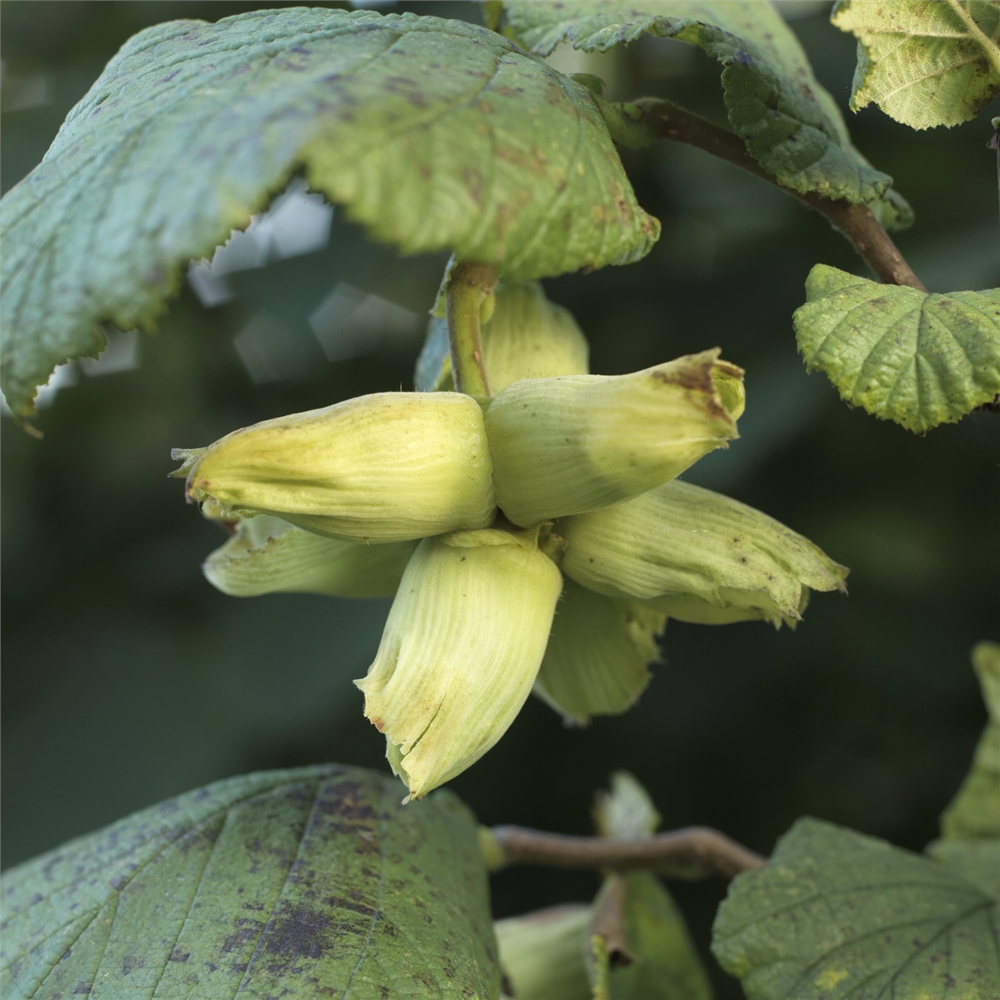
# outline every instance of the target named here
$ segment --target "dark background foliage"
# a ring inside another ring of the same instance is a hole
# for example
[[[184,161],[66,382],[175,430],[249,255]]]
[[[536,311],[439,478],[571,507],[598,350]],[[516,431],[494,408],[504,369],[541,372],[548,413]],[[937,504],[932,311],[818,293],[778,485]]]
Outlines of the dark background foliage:
[[[790,320],[809,268],[818,261],[865,274],[864,265],[824,220],[762,182],[690,148],[666,145],[624,158],[643,207],[663,221],[663,238],[643,263],[545,282],[549,296],[573,310],[592,343],[592,370],[613,375],[716,345],[747,370],[748,407],[738,443],[700,463],[686,478],[755,505],[807,535],[852,569],[849,597],[817,595],[796,632],[749,623],[713,628],[671,622],[664,642],[666,661],[636,709],[573,731],[533,699],[498,746],[452,784],[484,823],[512,822],[567,832],[588,832],[591,796],[614,768],[628,768],[650,789],[668,827],[709,823],[765,854],[794,818],[810,813],[918,850],[936,834],[937,816],[959,784],[985,717],[967,655],[974,641],[996,635],[1000,417],[984,412],[920,438],[844,406],[822,375],[807,375],[796,353]],[[235,299],[207,310],[186,285],[155,337],[142,339],[140,368],[98,378],[82,376],[39,415],[40,442],[3,420],[3,864],[8,866],[182,790],[239,772],[331,760],[385,769],[382,739],[361,715],[362,697],[349,681],[365,674],[389,604],[282,595],[243,601],[223,597],[202,580],[198,564],[223,538],[183,502],[181,483],[167,479],[170,447],[201,445],[252,421],[375,391],[410,388],[419,339],[332,364],[320,353],[305,318],[339,281],[423,313],[432,302],[445,257],[400,258],[336,216],[328,248],[234,276]],[[997,189],[988,108],[966,126],[917,134],[871,108],[849,119],[857,145],[914,203],[918,225],[897,242],[932,291],[997,285]],[[8,3],[0,5],[5,83],[1,184],[6,191],[40,160],[63,118],[127,37],[151,23],[188,16],[211,20],[274,3]],[[717,66],[690,48],[648,39],[585,69],[606,75],[614,98],[657,92],[722,121]],[[827,24],[827,4],[786,6],[821,80],[847,109],[855,43]],[[493,879],[495,913],[500,916],[594,893],[597,875],[515,869]],[[254,384],[233,346],[234,335],[263,310],[279,320],[299,360],[297,377]],[[672,884],[703,951],[723,883]],[[474,4],[399,3],[381,8],[480,20]],[[739,991],[715,966],[712,972],[722,996]]]

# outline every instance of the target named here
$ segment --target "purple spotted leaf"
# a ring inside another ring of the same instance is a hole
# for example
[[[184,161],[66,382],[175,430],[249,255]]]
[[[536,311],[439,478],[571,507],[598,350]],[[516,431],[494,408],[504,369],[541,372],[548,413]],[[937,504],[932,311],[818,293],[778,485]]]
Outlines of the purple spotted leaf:
[[[402,807],[403,785],[372,771],[326,765],[230,778],[143,811],[4,873],[2,924],[0,928],[0,994],[6,999],[68,1000],[77,995],[134,1000],[161,998],[305,998],[495,1000],[500,978],[488,902],[487,879],[470,813],[448,792]]]

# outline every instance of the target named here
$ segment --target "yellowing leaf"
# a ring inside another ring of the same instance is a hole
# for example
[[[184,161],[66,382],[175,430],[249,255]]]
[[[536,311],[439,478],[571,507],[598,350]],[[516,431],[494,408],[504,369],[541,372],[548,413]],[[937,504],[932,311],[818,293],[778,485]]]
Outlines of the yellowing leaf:
[[[794,321],[799,349],[809,367],[825,371],[845,401],[883,419],[890,419],[919,434],[945,422],[954,422],[1000,393],[1000,289],[931,294],[909,287],[884,285],[823,265],[815,265],[806,281],[807,303],[794,312]]]
[[[837,27],[858,37],[858,60],[850,106],[855,111],[874,102],[889,116],[918,130],[941,125],[952,126],[970,119],[1000,91],[1000,4],[983,0],[939,0],[930,3],[919,0],[842,0],[836,5],[831,20]]]

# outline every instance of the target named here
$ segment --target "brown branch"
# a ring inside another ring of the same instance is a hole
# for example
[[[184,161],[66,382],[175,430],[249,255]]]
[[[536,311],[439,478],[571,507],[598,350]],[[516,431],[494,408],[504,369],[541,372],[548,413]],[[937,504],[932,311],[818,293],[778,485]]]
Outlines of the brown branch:
[[[850,241],[882,282],[913,287],[925,291],[925,287],[909,266],[887,233],[866,206],[853,204],[841,199],[830,199],[815,192],[799,193],[781,185],[748,152],[744,142],[735,134],[669,102],[652,97],[635,102],[643,112],[643,122],[658,137],[691,144],[738,166],[775,185],[824,215]]]
[[[540,865],[567,868],[593,868],[616,870],[648,869],[679,878],[696,879],[718,874],[728,877],[764,865],[764,858],[713,829],[701,827],[691,827],[643,838],[610,838],[571,836],[538,831],[516,826],[498,826],[489,831],[491,842],[487,853],[492,871],[514,865]]]

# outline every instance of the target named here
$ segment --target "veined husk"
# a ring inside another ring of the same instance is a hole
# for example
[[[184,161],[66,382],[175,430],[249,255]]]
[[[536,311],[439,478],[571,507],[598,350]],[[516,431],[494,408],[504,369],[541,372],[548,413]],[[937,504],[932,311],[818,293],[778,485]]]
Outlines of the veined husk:
[[[267,515],[238,520],[233,537],[209,555],[202,567],[205,576],[217,589],[231,596],[246,597],[275,592],[304,592],[340,597],[369,598],[393,596],[418,542],[410,541],[372,545],[324,537],[298,528],[286,521]]]
[[[482,325],[481,336],[484,363],[491,392],[495,395],[511,384],[523,379],[588,373],[589,345],[571,313],[564,308],[547,300],[538,282],[503,282],[494,293],[495,304],[491,319]],[[439,389],[453,389],[449,355],[445,355],[438,383]]]
[[[567,579],[555,616],[551,635],[533,691],[569,721],[584,726],[594,714],[621,714],[635,703],[652,678],[647,665],[659,661],[660,655],[654,637],[664,629],[667,615],[633,600],[617,599],[598,594]]]
[[[380,542],[411,540],[456,529],[486,527],[495,515],[490,456],[480,407],[471,397],[456,393],[386,393],[361,396],[329,407],[268,420],[230,434],[204,449],[176,450],[173,457],[185,460],[177,475],[186,475],[188,497],[197,501],[213,500],[226,512],[246,515],[271,514],[318,534],[334,538]]]
[[[408,564],[387,621],[378,653],[365,678],[355,682],[365,695],[365,714],[387,738],[387,755],[394,771],[407,782],[411,798],[419,798],[470,766],[502,737],[531,691],[548,639],[563,579],[554,563],[538,549],[538,530],[519,533],[490,529],[458,532],[422,541]]]
[[[732,384],[743,376],[741,370],[719,359],[719,350],[710,350],[625,376],[582,375],[518,381],[498,394],[488,407],[485,422],[492,458],[497,503],[512,522],[523,525],[606,507],[633,498],[675,477],[707,453],[737,436],[734,416],[725,403],[738,408],[742,399]],[[722,393],[713,376],[717,371],[725,376]]]
[[[501,968],[512,989],[515,1000],[591,1000],[592,995],[585,962],[585,951],[588,945],[587,929],[591,918],[591,907],[580,902],[551,907],[494,922]]]
[[[712,624],[760,618],[779,626],[783,622],[792,625],[799,620],[810,590],[843,590],[848,570],[827,557],[816,545],[768,516],[728,497],[676,480],[619,506],[559,520],[556,531],[568,541],[562,564],[564,574],[586,587],[609,596],[636,598],[678,620]]]

